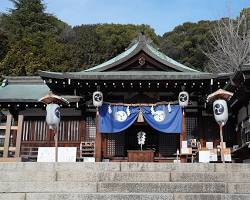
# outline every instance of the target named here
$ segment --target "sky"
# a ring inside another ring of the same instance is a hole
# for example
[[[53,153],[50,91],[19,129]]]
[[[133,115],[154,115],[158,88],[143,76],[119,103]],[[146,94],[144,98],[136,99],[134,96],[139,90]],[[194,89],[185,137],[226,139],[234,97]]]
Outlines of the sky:
[[[196,22],[202,20],[213,20],[229,16],[235,18],[243,8],[250,7],[250,0],[43,0],[46,6],[46,12],[53,14],[63,21],[73,26],[84,24],[104,23],[139,24],[148,24],[155,30],[158,35],[162,35],[166,32],[173,30],[175,26],[183,24],[185,22]],[[12,3],[8,0],[0,0],[0,12],[7,12],[9,8],[12,8]]]

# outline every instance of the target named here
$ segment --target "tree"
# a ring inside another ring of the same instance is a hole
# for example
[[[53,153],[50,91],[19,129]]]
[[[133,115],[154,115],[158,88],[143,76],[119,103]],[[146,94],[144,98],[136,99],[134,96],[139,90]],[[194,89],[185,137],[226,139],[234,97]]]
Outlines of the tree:
[[[130,24],[126,25],[118,24],[96,24],[92,25],[83,25],[74,27],[72,33],[72,30],[68,30],[60,36],[60,41],[66,40],[62,38],[71,38],[65,43],[67,51],[70,56],[70,66],[71,71],[80,71],[99,64],[123,52],[128,47],[132,40],[136,38],[141,31],[144,31],[146,35],[152,39],[155,44],[159,43],[159,38],[155,33],[153,29],[146,25],[134,25]]]
[[[9,39],[9,43],[10,47],[8,52],[0,64],[0,70],[1,74],[10,75],[32,75],[36,74],[38,69],[43,70],[56,68],[61,67],[60,71],[64,70],[64,61],[66,52],[63,45],[60,45],[57,41],[57,36],[62,30],[62,23],[54,17],[46,13],[45,12],[45,8],[41,0],[11,0],[14,4],[14,9],[10,10],[10,12],[2,15],[1,26],[6,33]],[[47,47],[49,43],[51,47]]]
[[[143,25],[135,25],[129,24],[125,25],[117,24],[102,24],[104,25],[99,25],[96,30],[98,35],[99,35],[101,44],[100,44],[103,55],[106,59],[109,58],[113,57],[122,52],[128,47],[132,40],[136,38],[140,32],[144,32],[149,38],[153,40],[153,42],[157,44],[159,43],[159,39],[156,35],[154,31],[150,26],[142,24]]]
[[[200,21],[196,23],[187,22],[174,28],[174,30],[170,32],[165,33],[162,37],[161,45],[160,46],[160,50],[170,57],[178,61],[183,64],[188,66],[200,70],[204,72],[205,64],[209,59],[203,54],[202,49],[206,44],[210,40],[211,36],[209,32],[211,25],[214,23],[210,21]]]
[[[212,37],[214,41],[209,43],[213,50],[213,51],[206,49],[205,48],[204,53],[210,60],[207,67],[208,71],[217,72],[232,72],[240,69],[242,65],[250,62],[250,30],[248,26],[247,20],[247,16],[243,13],[235,20],[229,18],[225,18],[217,21],[215,28],[211,32]]]
[[[9,49],[9,43],[8,39],[7,34],[0,29],[0,63],[1,61],[6,55]]]
[[[40,33],[41,35],[49,31],[54,31],[55,29],[55,21],[52,16],[48,15],[50,14],[45,13],[45,7],[41,0],[10,0],[14,5],[14,9],[10,9],[10,12],[6,14],[6,13],[2,15],[1,25],[4,30],[8,32],[9,35],[11,40],[17,40],[21,39],[26,36],[31,35],[35,33]]]

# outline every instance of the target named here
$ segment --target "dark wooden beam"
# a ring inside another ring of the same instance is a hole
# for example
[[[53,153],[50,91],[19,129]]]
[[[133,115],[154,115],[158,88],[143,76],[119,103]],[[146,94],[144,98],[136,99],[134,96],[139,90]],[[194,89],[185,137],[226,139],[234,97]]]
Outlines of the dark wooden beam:
[[[97,109],[96,116],[96,131],[95,146],[95,161],[97,162],[101,162],[101,155],[102,157],[101,153],[102,143],[102,138],[101,134],[99,130],[99,112]]]
[[[12,119],[12,115],[7,115],[7,119],[6,126],[5,134],[4,145],[3,158],[7,158],[8,157],[9,147],[10,139],[11,129]]]
[[[16,144],[15,156],[16,158],[20,157],[21,141],[22,134],[23,122],[24,117],[23,115],[19,115],[18,118],[18,127],[17,131]]]

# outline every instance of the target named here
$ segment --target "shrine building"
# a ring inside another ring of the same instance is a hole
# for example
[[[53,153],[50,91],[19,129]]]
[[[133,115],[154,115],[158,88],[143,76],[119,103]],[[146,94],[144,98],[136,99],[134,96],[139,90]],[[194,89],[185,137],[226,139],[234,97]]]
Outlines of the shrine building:
[[[94,157],[96,161],[122,162],[133,161],[171,162],[176,159],[177,149],[181,155],[182,141],[194,140],[199,143],[199,148],[206,148],[206,142],[212,142],[214,150],[219,145],[220,139],[219,129],[213,115],[212,103],[207,102],[208,95],[220,89],[224,89],[234,94],[228,103],[229,119],[223,131],[226,148],[230,148],[233,160],[237,162],[247,161],[250,157],[250,68],[250,64],[242,65],[240,70],[233,73],[209,73],[196,70],[186,66],[172,59],[158,50],[156,46],[141,33],[137,40],[128,47],[124,52],[101,64],[80,72],[62,72],[39,71],[39,76],[29,76],[23,77],[5,76],[0,89],[0,108],[1,112],[0,139],[0,156],[4,158],[18,158],[23,161],[36,161],[39,147],[54,147],[53,131],[49,129],[46,123],[46,105],[38,100],[50,92],[66,99],[70,104],[60,104],[61,121],[58,130],[58,147],[77,147],[77,161],[82,161],[86,157]],[[107,111],[100,110],[97,114],[98,108],[94,107],[92,97],[95,91],[100,91],[103,95],[103,105]],[[178,94],[185,90],[189,95],[188,107],[180,108],[178,102]],[[145,140],[142,148],[138,143],[138,133],[145,133]],[[129,157],[130,152],[134,152],[133,156]],[[161,111],[158,117],[156,111]],[[169,121],[162,125],[165,119]]]

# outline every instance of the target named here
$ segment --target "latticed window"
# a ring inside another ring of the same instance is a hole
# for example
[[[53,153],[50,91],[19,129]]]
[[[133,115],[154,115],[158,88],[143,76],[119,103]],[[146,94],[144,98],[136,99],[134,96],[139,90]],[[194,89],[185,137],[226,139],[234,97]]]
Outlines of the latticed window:
[[[192,135],[194,131],[198,124],[198,120],[197,117],[186,117],[186,131],[187,139],[193,138],[192,137]],[[195,134],[197,134],[196,132]]]
[[[124,154],[124,144],[125,146],[124,138],[124,134],[108,134],[107,139],[107,150],[108,156],[123,156]]]
[[[91,141],[95,140],[96,132],[96,118],[91,116],[87,116],[89,117],[86,117],[86,139],[84,140],[88,141]]]

